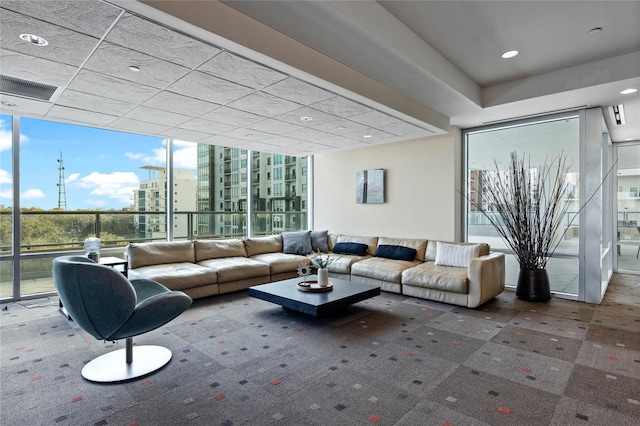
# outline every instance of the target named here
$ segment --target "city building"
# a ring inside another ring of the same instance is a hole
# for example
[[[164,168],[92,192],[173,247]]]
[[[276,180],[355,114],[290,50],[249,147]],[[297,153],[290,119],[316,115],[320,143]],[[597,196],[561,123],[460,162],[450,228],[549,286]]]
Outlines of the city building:
[[[149,179],[140,182],[140,187],[134,193],[134,207],[136,211],[141,213],[134,216],[134,223],[139,233],[139,238],[146,240],[167,240],[167,216],[166,212],[168,203],[167,184],[167,172],[165,167],[145,166],[141,168],[149,171]],[[193,212],[196,208],[196,180],[192,170],[173,169],[173,212]],[[176,214],[173,219],[173,232],[177,235],[187,235],[188,229],[188,216],[181,214]]]

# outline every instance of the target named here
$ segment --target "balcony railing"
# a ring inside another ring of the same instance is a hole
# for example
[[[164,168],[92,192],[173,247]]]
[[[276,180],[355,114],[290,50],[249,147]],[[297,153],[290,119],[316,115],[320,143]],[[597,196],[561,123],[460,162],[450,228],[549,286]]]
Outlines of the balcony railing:
[[[126,244],[134,242],[167,241],[165,212],[125,211],[24,211],[20,212],[21,232],[21,243],[17,249],[18,257],[13,255],[12,242],[12,215],[10,210],[0,211],[0,299],[12,298],[12,262],[17,259],[20,263],[20,283],[22,296],[28,295],[52,293],[54,289],[51,277],[52,259],[58,256],[68,254],[83,254],[85,238],[97,236],[101,239],[101,251],[103,255],[123,257]],[[172,212],[174,220],[173,240],[241,238],[248,236],[246,212],[196,211]],[[270,212],[258,211],[253,213],[253,228],[251,235],[258,236],[306,229],[307,212]],[[150,227],[153,222],[160,224],[160,231]]]

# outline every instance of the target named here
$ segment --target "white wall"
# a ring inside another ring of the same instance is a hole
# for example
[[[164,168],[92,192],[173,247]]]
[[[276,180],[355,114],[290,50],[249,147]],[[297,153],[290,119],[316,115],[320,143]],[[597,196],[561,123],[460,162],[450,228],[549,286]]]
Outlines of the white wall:
[[[461,149],[461,131],[453,127],[449,134],[340,152],[314,155],[314,229],[327,229],[331,232],[367,236],[411,237],[446,240],[460,240],[460,195],[455,188],[460,185]],[[356,170],[385,169],[385,204],[356,204]]]

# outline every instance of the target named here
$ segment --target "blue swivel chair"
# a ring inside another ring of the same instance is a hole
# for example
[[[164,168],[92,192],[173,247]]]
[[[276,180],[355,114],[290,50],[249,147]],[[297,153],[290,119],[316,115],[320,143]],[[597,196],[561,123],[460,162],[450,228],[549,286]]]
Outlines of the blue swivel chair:
[[[169,349],[154,345],[133,346],[133,337],[150,331],[162,326],[177,317],[191,305],[192,299],[182,292],[170,290],[155,281],[143,279],[134,279],[130,281],[120,272],[110,267],[101,265],[84,256],[64,256],[53,259],[53,279],[61,301],[70,317],[80,327],[98,340],[111,341],[126,339],[126,348],[105,354],[87,363],[82,370],[82,376],[89,381],[100,382],[117,382],[129,380],[147,375],[161,368],[170,361],[172,354]]]

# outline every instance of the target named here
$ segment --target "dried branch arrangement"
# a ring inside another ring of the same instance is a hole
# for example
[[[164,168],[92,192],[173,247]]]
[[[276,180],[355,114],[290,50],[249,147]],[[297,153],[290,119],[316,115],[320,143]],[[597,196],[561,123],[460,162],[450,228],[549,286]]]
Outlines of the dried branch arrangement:
[[[565,179],[570,167],[564,154],[557,154],[540,166],[532,168],[529,162],[512,151],[510,166],[505,170],[500,170],[497,163],[495,173],[482,173],[480,177],[480,185],[483,197],[481,205],[473,203],[488,219],[512,251],[519,263],[521,269],[537,270],[546,268],[547,261],[556,249],[566,231],[560,232],[569,204],[567,199],[574,187]]]

